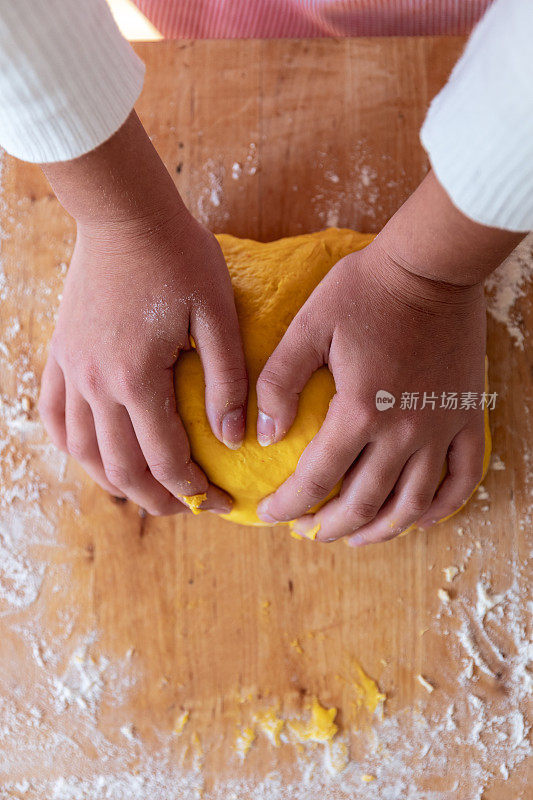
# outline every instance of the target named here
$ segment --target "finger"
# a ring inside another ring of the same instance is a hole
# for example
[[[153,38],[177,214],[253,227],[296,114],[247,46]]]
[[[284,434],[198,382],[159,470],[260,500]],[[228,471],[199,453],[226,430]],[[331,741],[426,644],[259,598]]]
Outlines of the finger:
[[[152,476],[175,497],[183,499],[194,497],[201,505],[201,510],[211,510],[220,513],[229,513],[232,503],[231,498],[217,487],[210,485],[204,473],[191,459],[190,447],[184,427],[177,411],[173,379],[173,369],[168,369],[162,374],[157,382],[143,388],[142,392],[138,391],[131,393],[126,405],[137,441]]]
[[[299,396],[312,374],[326,363],[326,355],[329,348],[329,337],[324,327],[320,334],[321,338],[317,339],[315,330],[311,331],[311,326],[304,307],[291,323],[281,341],[266,363],[257,381],[257,397],[258,407],[257,436],[259,444],[267,446],[276,442],[283,438],[292,424],[297,412]]]
[[[42,374],[40,395],[38,403],[38,409],[47,431],[54,444],[63,451],[67,453],[67,440],[65,422],[65,384],[63,372],[52,355],[49,355]]]
[[[115,496],[126,497],[123,493],[107,479],[98,446],[92,412],[90,407],[83,397],[72,384],[68,384],[66,388],[65,411],[66,440],[68,453],[80,463],[88,474],[105,490]]]
[[[291,524],[291,530],[303,536],[314,530],[317,541],[329,542],[354,532],[374,519],[379,512],[396,483],[408,457],[399,453],[393,456],[394,446],[391,442],[379,443],[372,442],[366,446],[362,454],[345,477],[339,496],[331,500],[314,515],[307,515]]]
[[[206,411],[212,431],[217,438],[231,449],[238,449],[244,440],[245,430],[248,383],[243,349],[235,307],[231,303],[231,308],[225,309],[216,320],[197,314],[191,318],[191,330],[204,369]]]
[[[414,453],[407,462],[391,495],[372,522],[362,527],[348,539],[349,544],[354,547],[372,543],[382,542],[394,538],[420,519],[430,506],[437,488],[445,458],[445,452],[431,448],[425,448]]]
[[[485,443],[483,421],[475,426],[462,429],[454,438],[449,448],[447,457],[448,471],[430,507],[418,521],[418,527],[422,528],[427,527],[450,516],[459,510],[469,499],[482,479],[484,449]]]
[[[368,442],[369,436],[362,421],[358,424],[354,419],[353,410],[349,416],[345,402],[336,394],[331,403],[322,427],[303,452],[295,471],[273,494],[262,500],[258,507],[257,512],[261,519],[270,523],[292,520],[306,513],[318,503],[326,498],[346,472]]]
[[[185,506],[163,487],[153,476],[149,470],[134,433],[131,421],[125,408],[115,403],[106,403],[92,406],[96,436],[107,480],[129,498],[153,515],[165,515],[179,513],[185,510]]]

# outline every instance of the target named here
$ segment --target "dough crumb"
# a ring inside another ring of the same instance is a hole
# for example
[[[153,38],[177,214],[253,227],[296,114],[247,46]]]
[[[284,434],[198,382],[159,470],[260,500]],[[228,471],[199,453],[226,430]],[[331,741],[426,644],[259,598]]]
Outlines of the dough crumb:
[[[180,735],[183,731],[185,727],[189,720],[190,715],[188,710],[186,710],[178,717],[174,726],[174,734]]]
[[[452,565],[444,568],[442,570],[448,583],[451,583],[456,576],[458,575],[459,571],[458,567]]]
[[[250,727],[246,727],[241,730],[238,733],[235,744],[235,751],[240,758],[244,760],[246,757],[256,737],[254,730]]]
[[[291,720],[287,725],[300,742],[327,742],[332,740],[338,731],[338,727],[334,721],[338,710],[334,707],[328,709],[322,706],[316,697],[312,699],[311,710],[311,717],[306,723],[299,720]]]
[[[195,515],[200,514],[202,510],[200,507],[207,499],[207,493],[202,493],[200,494],[190,495],[188,496],[184,495],[180,497],[180,498]]]
[[[281,735],[284,725],[284,720],[278,716],[275,708],[274,708],[255,714],[254,721],[259,729],[268,739],[273,746],[277,748],[281,746]]]
[[[424,689],[430,694],[433,692],[435,687],[427,680],[420,674],[419,673],[416,677],[417,680]]]
[[[442,602],[446,604],[449,604],[450,600],[450,596],[448,592],[445,589],[439,588],[437,592],[438,597],[441,601]]]

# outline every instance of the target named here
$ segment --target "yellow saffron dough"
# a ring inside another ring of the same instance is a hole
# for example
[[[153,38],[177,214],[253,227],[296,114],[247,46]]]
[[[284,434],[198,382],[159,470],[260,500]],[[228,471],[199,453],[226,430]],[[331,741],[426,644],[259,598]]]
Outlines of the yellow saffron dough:
[[[228,449],[212,435],[205,412],[203,372],[198,355],[194,349],[181,354],[175,370],[175,381],[177,404],[191,443],[192,457],[205,471],[211,482],[226,490],[234,499],[234,507],[224,518],[246,525],[264,525],[256,514],[256,506],[261,499],[275,490],[295,469],[299,456],[322,424],[335,389],[334,381],[328,369],[323,367],[312,376],[301,395],[297,418],[282,442],[263,448],[256,440],[257,405],[255,385],[262,368],[282,337],[291,321],[316,286],[339,259],[366,246],[375,236],[344,229],[330,228],[324,231],[263,243],[222,234],[217,236],[226,260],[232,281],[243,341],[250,385],[246,434],[242,447],[235,451]],[[487,423],[486,430],[485,471],[490,457],[490,434]]]
[[[200,493],[202,494],[190,495],[186,496],[186,495],[181,496],[181,500],[188,506],[192,513],[196,515],[200,514],[201,510],[201,506],[207,498],[207,493]]]

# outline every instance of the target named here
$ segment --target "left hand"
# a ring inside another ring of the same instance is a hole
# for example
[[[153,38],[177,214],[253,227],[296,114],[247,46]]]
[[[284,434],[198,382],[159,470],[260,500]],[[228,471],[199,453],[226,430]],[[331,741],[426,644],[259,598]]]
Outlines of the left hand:
[[[484,390],[485,328],[483,281],[515,247],[525,234],[484,226],[467,217],[453,203],[432,170],[369,246],[340,260],[307,300],[263,369],[258,381],[258,439],[263,445],[281,440],[295,418],[299,395],[312,373],[327,363],[335,379],[336,391],[321,429],[303,452],[294,474],[258,506],[259,517],[268,522],[296,520],[293,530],[303,533],[319,526],[318,541],[332,541],[349,534],[352,546],[391,539],[415,523],[422,527],[449,516],[465,503],[481,479],[484,450],[484,413],[480,402],[469,408],[462,407],[461,394],[471,392],[480,400]],[[383,412],[376,408],[376,394],[381,389],[395,395],[396,405]],[[326,497],[344,477],[340,494],[314,514],[307,513]],[[419,393],[419,409],[402,409],[402,394]],[[441,407],[442,394],[457,393],[459,400],[456,410]],[[434,410],[429,402],[423,407],[424,392],[436,399]],[[445,462],[448,470],[439,488]]]
[[[485,308],[482,285],[455,286],[410,273],[382,249],[379,236],[370,246],[339,261],[307,300],[262,371],[257,386],[259,409],[274,421],[259,420],[258,435],[276,431],[271,441],[280,440],[294,421],[299,395],[314,370],[327,363],[335,379],[336,391],[321,429],[304,451],[294,474],[273,494],[261,502],[257,512],[266,522],[297,520],[293,530],[303,533],[319,524],[318,541],[331,541],[350,534],[353,545],[382,541],[394,537],[417,521],[422,525],[452,514],[470,495],[481,478],[484,448],[484,421],[482,408],[460,409],[462,392],[476,392],[478,399],[484,390]],[[397,398],[394,408],[383,411],[376,409],[375,396],[381,388]],[[418,410],[402,410],[400,400],[403,392],[419,392]],[[344,475],[341,492],[313,515],[307,512],[330,493]],[[441,409],[441,393],[458,392],[458,410]],[[424,392],[436,398],[435,407],[421,408]],[[446,459],[449,473],[435,496]]]

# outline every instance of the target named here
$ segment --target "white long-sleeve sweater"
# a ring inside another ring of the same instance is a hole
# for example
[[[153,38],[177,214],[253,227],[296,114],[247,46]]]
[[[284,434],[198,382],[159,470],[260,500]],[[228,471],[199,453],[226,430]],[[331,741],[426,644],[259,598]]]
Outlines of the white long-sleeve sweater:
[[[96,147],[114,133],[127,118],[141,90],[145,68],[115,24],[104,0],[0,0],[0,145],[17,158],[38,163],[72,159]],[[420,134],[435,173],[457,207],[474,220],[484,224],[519,231],[533,230],[533,4],[533,0],[496,0],[473,33],[446,86],[433,101]]]

